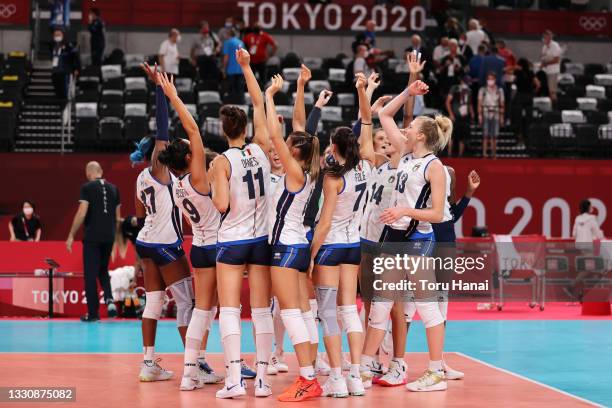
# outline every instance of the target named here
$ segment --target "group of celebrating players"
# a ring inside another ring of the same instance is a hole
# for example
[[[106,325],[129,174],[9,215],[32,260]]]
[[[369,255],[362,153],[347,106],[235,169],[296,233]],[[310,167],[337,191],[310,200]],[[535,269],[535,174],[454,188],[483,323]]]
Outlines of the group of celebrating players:
[[[434,154],[446,146],[452,134],[452,122],[447,117],[405,116],[403,129],[399,129],[393,116],[406,105],[409,113],[411,97],[428,93],[428,85],[416,79],[424,64],[416,53],[407,57],[411,73],[409,86],[396,97],[381,97],[371,106],[370,99],[379,83],[376,76],[355,75],[360,115],[353,128],[337,127],[331,134],[329,147],[322,158],[316,131],[322,108],[332,94],[323,90],[307,120],[303,94],[311,72],[303,65],[298,79],[291,133],[285,140],[273,97],[283,88],[283,77],[275,75],[264,96],[250,67],[249,53],[241,48],[235,53],[244,75],[253,106],[253,138],[247,139],[248,117],[240,107],[225,105],[220,110],[221,126],[230,148],[220,155],[205,150],[197,123],[179,98],[171,77],[144,64],[144,68],[156,87],[157,136],[150,166],[139,174],[136,184],[136,211],[142,226],[135,245],[144,267],[146,301],[142,322],[144,357],[139,377],[141,381],[168,380],[173,374],[159,366],[154,351],[156,326],[161,314],[166,289],[170,289],[177,307],[177,326],[185,347],[184,368],[180,389],[188,391],[225,380],[216,398],[235,398],[246,394],[245,376],[254,376],[254,396],[268,398],[272,393],[268,375],[287,370],[281,354],[283,331],[287,332],[299,364],[299,377],[277,397],[281,401],[300,401],[320,396],[335,397],[360,396],[375,383],[386,386],[405,385],[411,391],[446,390],[446,380],[463,378],[463,373],[451,369],[442,360],[446,315],[445,301],[438,302],[438,294],[414,294],[390,300],[382,294],[363,301],[368,322],[365,330],[357,308],[357,290],[372,273],[373,253],[384,252],[387,244],[401,245],[402,252],[417,256],[431,256],[435,240],[433,228],[456,219],[453,208],[467,203],[455,204],[451,192],[451,173]],[[417,311],[426,328],[430,362],[423,376],[408,384],[404,357],[408,319]],[[248,277],[256,350],[255,372],[241,360],[241,289],[245,270]],[[226,373],[225,379],[215,373],[204,359],[208,333],[218,310]],[[168,139],[168,100],[177,114],[190,140]],[[385,371],[377,356],[390,320],[393,330],[393,358]],[[181,213],[190,223],[194,237],[190,255],[193,279],[182,246]],[[328,363],[317,352],[319,340],[317,321],[321,323]],[[341,332],[347,332],[351,363],[343,362]],[[467,179],[471,193],[479,185],[479,178],[473,171]],[[377,114],[382,128],[373,130],[372,119]],[[316,375],[330,376],[321,387]]]

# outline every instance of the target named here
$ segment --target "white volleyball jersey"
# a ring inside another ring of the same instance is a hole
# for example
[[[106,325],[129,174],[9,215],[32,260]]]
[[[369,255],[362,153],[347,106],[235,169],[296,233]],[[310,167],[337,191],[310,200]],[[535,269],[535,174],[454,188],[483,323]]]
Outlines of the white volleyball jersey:
[[[191,182],[191,174],[187,173],[176,180],[173,184],[173,193],[176,204],[185,216],[190,222],[193,234],[193,246],[202,247],[216,245],[217,241],[217,231],[219,227],[220,219],[220,214],[213,204],[210,194],[206,195],[202,194],[195,189]]]
[[[259,145],[252,143],[239,148],[231,148],[223,153],[230,164],[229,192],[230,192],[229,206],[225,214],[221,214],[221,222],[218,234],[218,243],[224,243],[248,240],[264,237],[268,234],[268,217],[266,196],[268,192],[270,181],[270,166],[268,158]]]
[[[410,156],[406,156],[400,160],[397,171],[396,185],[391,198],[391,207],[403,207],[419,209],[431,208],[431,188],[430,183],[425,177],[426,171],[430,163],[438,159],[435,155],[429,154],[421,158],[413,158]],[[427,234],[433,231],[430,223],[416,220],[409,217],[402,217],[393,223],[391,227],[398,230],[407,230],[409,235],[415,232]],[[450,178],[446,171],[445,194],[446,198],[450,193]],[[450,210],[445,206],[443,222],[451,219]]]
[[[171,180],[171,184],[164,184],[155,179],[151,172],[151,168],[146,168],[139,174],[136,184],[136,191],[138,199],[144,205],[146,212],[145,222],[137,237],[137,242],[146,245],[157,245],[155,244],[168,245],[182,242],[181,218],[178,209],[175,204],[173,196],[172,185],[177,179],[170,173]]]
[[[380,221],[380,217],[385,209],[389,208],[393,191],[395,187],[397,169],[393,168],[389,160],[372,171],[372,177],[369,183],[367,199],[368,199],[361,222],[360,235],[362,239],[374,242],[379,242],[385,225]]]
[[[304,225],[304,216],[308,202],[314,189],[314,183],[307,173],[305,176],[305,184],[299,192],[292,193],[287,190],[285,176],[281,176],[278,187],[272,200],[269,207],[269,243],[272,245],[307,245],[306,233],[307,231]]]
[[[282,189],[283,183],[282,185],[284,175],[277,175],[271,172],[270,177],[270,183],[269,194],[266,195],[272,200],[274,200],[276,191],[279,187],[279,185]]]
[[[346,173],[343,177],[344,183],[344,187],[338,195],[335,209],[332,218],[330,230],[323,244],[325,245],[336,244],[354,244],[360,242],[360,235],[359,230],[367,193],[368,180],[371,176],[372,168],[368,161],[361,160],[357,166]]]
[[[445,195],[446,199],[444,205],[444,214],[442,222],[444,222],[452,220],[453,216],[451,212],[451,177],[449,172],[447,166],[443,166],[445,173],[446,177],[446,181],[445,185],[446,187],[446,191]]]

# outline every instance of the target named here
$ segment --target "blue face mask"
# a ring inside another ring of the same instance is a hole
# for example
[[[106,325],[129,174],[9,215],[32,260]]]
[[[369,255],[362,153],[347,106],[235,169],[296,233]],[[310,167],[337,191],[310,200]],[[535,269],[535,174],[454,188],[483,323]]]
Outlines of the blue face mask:
[[[325,158],[325,162],[327,166],[332,167],[338,164],[338,161],[334,158],[333,154],[329,153]]]

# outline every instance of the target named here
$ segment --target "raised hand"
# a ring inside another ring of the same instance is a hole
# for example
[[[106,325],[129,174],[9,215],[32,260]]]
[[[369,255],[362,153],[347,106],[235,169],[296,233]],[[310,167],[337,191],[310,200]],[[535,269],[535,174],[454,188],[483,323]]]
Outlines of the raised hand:
[[[420,73],[423,69],[426,63],[426,61],[421,61],[421,55],[419,52],[417,55],[416,51],[408,54],[407,59],[407,63],[409,68],[409,72],[412,74],[416,74]]]
[[[328,90],[322,90],[319,95],[317,102],[316,101],[315,106],[321,108],[327,104],[331,98],[333,94],[334,93]]]
[[[281,75],[277,74],[272,77],[271,84],[266,91],[266,94],[273,96],[274,95],[281,90],[283,85],[284,81]]]
[[[381,82],[379,79],[379,74],[375,72],[372,72],[368,78],[367,81],[367,89],[372,91],[372,92],[377,88],[378,88]]]
[[[356,83],[355,85],[358,90],[365,89],[366,86],[368,81],[363,73],[360,72],[356,74],[355,73]]]
[[[140,65],[147,75],[147,76],[155,85],[159,85],[159,75],[157,63],[156,62],[152,70],[148,63],[144,62],[140,64]]]
[[[242,48],[238,48],[235,52],[235,56],[238,63],[241,67],[244,67],[249,66],[250,62],[250,55],[246,50]]]
[[[409,92],[411,96],[422,95],[428,93],[429,89],[428,85],[422,81],[418,80],[414,82],[408,87]]]
[[[468,191],[472,192],[472,193],[479,187],[480,183],[480,178],[478,174],[475,170],[473,170],[469,173],[468,178]]]
[[[306,65],[302,64],[301,66],[301,70],[297,81],[298,85],[303,87],[307,82],[311,79],[312,75],[310,70]]]
[[[374,116],[378,115],[378,112],[383,108],[386,103],[392,99],[392,96],[388,95],[386,95],[378,98],[374,103],[371,108],[372,110],[372,115]]]
[[[159,84],[161,87],[165,95],[169,98],[177,95],[177,91],[174,84],[174,79],[173,75],[168,76],[168,74],[164,72],[164,73],[159,74]]]

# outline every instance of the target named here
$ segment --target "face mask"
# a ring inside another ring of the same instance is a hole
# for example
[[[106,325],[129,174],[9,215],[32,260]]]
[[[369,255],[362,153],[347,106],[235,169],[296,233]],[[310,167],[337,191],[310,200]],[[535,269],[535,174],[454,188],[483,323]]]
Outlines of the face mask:
[[[203,29],[202,28],[201,33],[205,35],[208,34],[209,34],[209,29]]]
[[[176,37],[178,38],[176,39],[177,43],[180,43],[182,39],[182,38],[180,35]]]
[[[466,43],[465,42],[464,40],[460,40],[459,43],[460,46],[462,46]]]
[[[57,44],[58,43],[62,42],[63,38],[62,36],[54,36],[54,40]]]
[[[230,22],[226,22],[225,25],[226,28],[230,28],[232,27],[232,23]]]
[[[33,214],[33,208],[29,207],[23,209],[23,213],[27,216],[28,216]]]
[[[332,167],[336,165],[338,163],[334,157],[333,154],[329,153],[325,158],[325,162],[327,166]]]
[[[489,87],[493,87],[495,85],[496,81],[494,80],[487,80],[487,83]]]
[[[369,51],[366,51],[364,55],[364,58],[368,58],[370,54]]]

